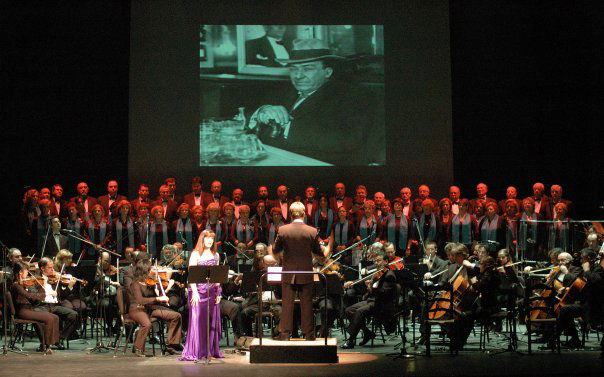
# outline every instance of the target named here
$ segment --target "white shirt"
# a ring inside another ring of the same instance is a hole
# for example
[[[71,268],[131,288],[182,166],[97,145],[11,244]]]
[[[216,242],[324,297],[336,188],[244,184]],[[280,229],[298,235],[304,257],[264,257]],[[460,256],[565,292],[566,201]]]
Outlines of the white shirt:
[[[287,201],[285,202],[281,202],[280,200],[280,207],[282,212],[283,218],[283,219],[287,219],[288,209],[288,205]]]
[[[276,59],[289,59],[289,54],[285,48],[282,44],[277,43],[277,39],[267,36],[267,38],[273,50]],[[283,65],[285,64],[279,63]]]
[[[456,203],[451,205],[451,212],[454,214],[452,215],[457,215],[459,212],[459,205]]]

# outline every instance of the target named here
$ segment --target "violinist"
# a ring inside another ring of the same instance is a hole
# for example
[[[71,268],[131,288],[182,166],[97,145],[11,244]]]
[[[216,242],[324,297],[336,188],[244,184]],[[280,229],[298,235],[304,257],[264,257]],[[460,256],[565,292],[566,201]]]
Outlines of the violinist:
[[[82,281],[70,275],[63,273],[68,279],[61,279],[62,283],[58,291],[59,296],[59,300],[62,306],[75,310],[80,314],[80,319],[83,311],[87,309],[86,303],[81,299],[80,290]],[[56,273],[58,273],[73,265],[72,260],[73,255],[69,250],[63,249],[55,256],[54,263],[54,268]],[[68,284],[64,284],[65,280]]]
[[[575,289],[575,285],[579,286],[576,299],[568,299],[568,295],[562,296],[558,317],[558,333],[564,331],[571,339],[567,342],[563,343],[564,346],[572,349],[581,347],[581,342],[578,337],[577,330],[575,326],[574,319],[581,316],[586,323],[601,326],[604,322],[604,296],[602,293],[604,290],[604,268],[600,259],[596,264],[596,258],[597,254],[592,249],[583,249],[581,252],[581,268],[577,273],[568,272],[568,280],[572,280],[571,286],[563,288],[561,293],[566,293],[571,294],[571,291]],[[578,279],[583,281],[584,287],[580,288]],[[600,345],[604,353],[604,337]]]
[[[165,293],[169,299],[169,306],[175,310],[180,311],[179,309],[184,305],[184,292],[181,288],[182,284],[172,278],[172,272],[167,272],[162,276],[162,280],[167,280],[167,286],[163,288]],[[169,244],[163,246],[161,253],[161,264],[165,266],[176,257],[177,253],[176,254],[177,248],[173,245]],[[171,264],[167,269],[173,269]],[[184,261],[179,262],[184,264]]]
[[[342,346],[343,349],[351,349],[355,347],[357,335],[359,331],[363,330],[363,337],[359,345],[363,346],[376,336],[366,325],[365,321],[371,314],[375,315],[377,321],[386,321],[390,319],[394,313],[397,297],[395,297],[396,287],[396,277],[393,271],[386,267],[387,263],[385,254],[381,251],[374,252],[374,261],[378,272],[372,278],[365,281],[367,287],[368,295],[367,299],[352,305],[345,309],[345,315],[349,319],[350,323],[347,330],[349,334],[348,340]]]
[[[386,255],[387,259],[387,263],[389,263],[388,268],[392,270],[400,270],[404,268],[404,262],[402,257],[396,255],[396,251],[395,246],[392,242],[385,242],[384,245],[384,251]],[[393,264],[389,264],[392,262],[397,262]]]
[[[181,315],[165,305],[169,300],[168,296],[160,295],[155,291],[155,285],[151,286],[146,285],[146,281],[150,274],[151,268],[151,262],[147,259],[142,259],[136,263],[133,274],[134,278],[128,289],[129,309],[128,313],[133,320],[139,324],[139,328],[134,343],[134,351],[137,357],[145,357],[145,347],[146,339],[151,328],[151,323],[150,318],[153,317],[168,322],[167,352],[174,355],[180,347],[181,335]]]
[[[59,317],[55,314],[49,311],[47,307],[42,304],[47,294],[42,290],[38,292],[28,288],[34,284],[44,284],[32,277],[28,277],[29,266],[23,262],[16,262],[13,266],[13,275],[15,280],[12,285],[12,292],[17,318],[42,322],[44,325],[43,329],[36,327],[41,344],[37,351],[47,354],[52,354],[51,345],[56,346],[59,341]],[[52,292],[56,296],[56,293]]]
[[[95,287],[94,291],[98,294],[97,298],[95,302],[97,306],[97,312],[100,308],[105,313],[105,317],[107,328],[111,336],[119,330],[118,324],[113,325],[113,320],[118,318],[116,299],[117,288],[120,286],[117,268],[111,264],[111,257],[109,253],[103,252],[100,257],[95,278]],[[100,289],[104,289],[102,297],[100,294]]]
[[[60,284],[58,277],[59,273],[54,270],[54,263],[50,258],[44,257],[38,263],[44,283],[39,291],[44,291],[47,296],[47,298],[42,306],[43,309],[51,313],[58,315],[63,324],[63,330],[61,331],[59,343],[56,349],[66,349],[63,344],[65,339],[71,339],[79,323],[78,313],[71,308],[59,304],[58,297],[58,288],[55,284]]]
[[[499,311],[500,307],[498,299],[498,289],[500,285],[500,275],[495,269],[496,266],[494,258],[490,256],[483,256],[480,260],[479,275],[472,280],[472,288],[480,294],[479,298],[477,302],[477,307],[471,308],[473,318],[481,321],[485,323],[491,315]],[[496,331],[501,331],[501,321],[496,321],[494,325]],[[471,329],[467,334],[469,336]]]
[[[325,293],[323,283],[317,287],[316,295],[318,296],[314,303],[314,307],[319,313],[321,321],[320,337],[326,337],[330,328],[332,328],[334,322],[337,316],[339,309],[340,296],[332,295],[328,294],[325,298],[324,291]],[[313,261],[315,271],[322,272],[327,275],[336,276],[339,280],[343,280],[344,276],[340,272],[340,266],[338,262],[333,262],[333,260],[325,257],[324,255],[314,255]],[[327,318],[325,318],[325,307],[327,307]]]

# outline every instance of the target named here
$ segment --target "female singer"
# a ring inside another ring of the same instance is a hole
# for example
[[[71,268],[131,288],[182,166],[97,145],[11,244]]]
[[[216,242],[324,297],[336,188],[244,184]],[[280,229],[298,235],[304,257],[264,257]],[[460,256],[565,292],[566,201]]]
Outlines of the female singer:
[[[271,209],[271,216],[272,220],[268,228],[267,233],[267,237],[268,245],[274,245],[277,234],[279,227],[285,225],[285,223],[283,220],[283,216],[280,207],[275,207]]]
[[[84,233],[85,227],[85,223],[79,216],[77,208],[75,202],[70,202],[66,204],[68,216],[63,223],[63,228],[74,232],[81,238],[85,238]],[[82,242],[78,238],[74,237],[68,237],[68,244],[67,249],[71,251],[74,254],[79,254],[82,250]]]
[[[219,218],[220,210],[220,206],[216,203],[210,203],[207,207],[207,218],[204,224],[201,234],[204,230],[212,231],[215,235],[215,244],[218,251],[220,251],[223,242],[228,235],[227,230],[223,224],[222,220]]]
[[[391,242],[395,247],[397,257],[398,256],[404,256],[407,250],[410,252],[409,238],[410,226],[407,218],[403,212],[403,203],[401,199],[398,198],[393,201],[394,213],[387,217],[382,224],[382,233],[379,238],[383,241]]]
[[[561,248],[566,251],[570,251],[573,243],[572,234],[570,227],[570,223],[571,219],[567,217],[567,205],[561,202],[554,205],[554,210],[555,214],[552,223],[548,224],[549,228],[548,233],[548,248],[551,249],[557,247]]]
[[[177,210],[178,218],[172,222],[172,229],[174,233],[174,239],[184,245],[186,250],[190,250],[193,246],[193,240],[196,240],[199,233],[196,233],[197,229],[194,225],[189,216],[190,212],[189,204],[183,203],[179,205]]]
[[[152,219],[149,228],[149,245],[147,245],[147,250],[152,258],[159,258],[162,247],[165,245],[170,243],[169,227],[164,217],[164,208],[160,205],[152,207],[151,214]]]
[[[505,212],[503,216],[504,221],[503,225],[505,229],[505,249],[507,249],[512,256],[517,256],[518,230],[519,210],[517,201],[514,199],[508,199],[505,203]]]
[[[224,356],[220,349],[221,326],[220,307],[221,294],[222,290],[220,284],[199,284],[191,283],[189,287],[189,323],[186,341],[180,360],[198,361],[209,356],[213,358],[223,358]],[[198,240],[197,244],[190,257],[189,266],[210,266],[219,264],[219,255],[216,250],[215,235],[212,231],[204,230]],[[207,345],[207,318],[210,314],[210,343]],[[206,310],[209,299],[210,313]]]
[[[127,247],[134,247],[139,244],[138,237],[139,233],[135,228],[135,224],[131,217],[131,204],[126,200],[121,200],[117,206],[117,216],[113,221],[113,228],[112,235],[114,244],[118,253],[124,256],[124,249]]]
[[[379,240],[380,232],[381,234],[381,225],[374,214],[375,210],[375,205],[374,201],[370,200],[366,200],[363,205],[364,211],[363,217],[359,220],[356,226],[357,231],[357,235],[356,240],[359,241],[364,240],[363,244],[368,246]],[[369,238],[365,240],[368,236]]]
[[[445,243],[451,241],[451,235],[449,232],[453,216],[453,213],[451,212],[452,204],[451,200],[446,197],[439,200],[439,209],[438,216],[440,223],[441,229],[439,230],[440,238],[440,243],[438,246],[438,250],[443,250]]]
[[[194,230],[196,235],[201,234],[201,233],[205,228],[204,229],[205,223],[204,225],[205,220],[204,211],[203,207],[200,205],[196,205],[191,208],[192,218],[192,224],[195,228]],[[189,246],[193,246],[192,244]]]
[[[535,201],[531,196],[522,200],[522,208],[523,210],[520,217],[518,235],[518,241],[517,248],[519,259],[528,259],[533,260],[537,258],[544,259],[546,258],[542,250],[544,234],[543,230],[544,228],[538,221],[543,219],[539,214],[535,212]]]
[[[485,216],[478,222],[478,231],[480,235],[480,241],[484,244],[488,245],[490,255],[496,255],[497,250],[502,245],[504,245],[505,239],[505,229],[503,225],[503,218],[497,214],[498,207],[497,203],[491,202],[487,202],[485,206],[486,210]]]
[[[111,239],[111,227],[108,221],[105,217],[103,206],[97,204],[92,207],[91,211],[92,215],[85,228],[86,234],[86,238],[91,242],[95,244],[95,246],[90,246],[86,251],[85,259],[95,259],[99,257],[98,249],[101,247],[106,247]]]
[[[258,242],[261,243],[268,244],[267,236],[266,234],[271,220],[269,215],[266,211],[266,203],[263,201],[259,201],[256,206],[255,211],[256,212],[252,217],[252,221],[257,224],[258,234]]]
[[[462,243],[469,249],[475,238],[475,234],[478,222],[474,216],[468,213],[470,203],[468,199],[460,199],[458,207],[459,213],[453,217],[450,226],[449,234],[451,235],[451,242]]]
[[[329,201],[326,195],[321,195],[319,202],[318,208],[313,215],[312,222],[313,226],[318,229],[318,233],[319,241],[326,244],[328,243],[331,232],[332,225],[334,222],[335,217],[333,211],[329,207]]]

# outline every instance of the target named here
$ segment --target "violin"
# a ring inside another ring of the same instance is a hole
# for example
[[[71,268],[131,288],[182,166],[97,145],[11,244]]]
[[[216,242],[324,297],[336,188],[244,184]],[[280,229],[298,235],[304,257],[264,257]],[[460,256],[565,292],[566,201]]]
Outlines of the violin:
[[[25,287],[28,288],[33,286],[37,284],[43,287],[43,286],[45,282],[44,278],[40,277],[26,277],[28,278],[21,279],[20,284]]]
[[[78,282],[84,286],[85,286],[89,283],[86,280],[80,279],[74,277],[70,274],[64,274],[60,275],[60,279],[59,278],[59,274],[54,273],[56,274],[49,276],[48,277],[48,283],[52,285],[56,284],[60,281],[60,283],[66,285],[70,284],[70,283],[72,279]]]

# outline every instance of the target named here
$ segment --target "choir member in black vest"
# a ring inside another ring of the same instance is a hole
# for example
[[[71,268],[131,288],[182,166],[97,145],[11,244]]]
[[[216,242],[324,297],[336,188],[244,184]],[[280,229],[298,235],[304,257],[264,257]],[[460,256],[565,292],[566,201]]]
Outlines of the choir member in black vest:
[[[449,191],[449,198],[451,202],[451,212],[453,215],[457,215],[459,211],[460,194],[460,190],[458,186],[450,186]]]
[[[168,185],[162,185],[159,190],[160,196],[157,201],[153,202],[150,207],[161,206],[163,210],[162,212],[165,220],[170,224],[177,217],[176,212],[178,208],[179,203],[171,198],[170,190]]]
[[[460,199],[458,207],[458,214],[454,216],[451,221],[449,233],[451,237],[450,241],[452,242],[465,244],[468,249],[476,238],[476,232],[478,224],[476,217],[468,212],[470,203],[468,199]]]
[[[223,222],[220,218],[220,206],[216,203],[210,203],[206,209],[207,211],[207,218],[204,222],[203,230],[211,230],[215,235],[215,244],[219,252],[222,250],[223,243],[230,235],[229,228],[225,226]]]
[[[269,246],[273,246],[275,242],[279,227],[285,225],[285,221],[283,220],[283,216],[281,210],[281,208],[277,207],[273,207],[271,210],[271,222],[268,226],[266,236]]]
[[[72,202],[68,202],[66,205],[68,216],[63,222],[63,228],[74,232],[74,235],[80,238],[85,238],[85,230],[86,224],[79,216],[76,206],[76,204]],[[67,249],[75,255],[79,255],[83,250],[85,245],[81,241],[75,237],[68,237],[68,244]]]
[[[394,245],[396,255],[400,257],[405,256],[407,250],[410,252],[410,235],[411,225],[408,218],[403,213],[403,204],[402,199],[398,198],[394,200],[394,213],[387,217],[382,223],[382,231],[380,237],[379,235],[380,240],[390,242]]]
[[[559,185],[555,184],[550,187],[551,196],[546,208],[545,206],[546,213],[544,217],[548,219],[553,219],[555,216],[555,212],[554,208],[557,203],[564,203],[567,207],[567,216],[572,218],[574,215],[574,205],[572,201],[562,198],[563,188]]]
[[[216,180],[211,183],[211,194],[205,197],[203,206],[207,209],[207,208],[210,203],[214,203],[218,204],[220,209],[223,210],[224,204],[228,202],[228,198],[221,194],[222,185],[220,181]]]
[[[439,202],[439,208],[438,217],[440,221],[440,225],[439,234],[440,234],[438,248],[440,250],[444,250],[444,246],[446,243],[451,241],[451,235],[449,232],[453,216],[451,209],[452,204],[450,198],[442,198]]]
[[[328,244],[331,233],[332,227],[336,219],[334,211],[330,208],[327,196],[321,195],[318,202],[318,206],[312,215],[312,221],[310,225],[317,228],[318,232],[319,242],[326,244]]]
[[[520,215],[518,205],[516,200],[512,199],[506,200],[505,209],[503,215],[505,231],[505,239],[504,248],[507,249],[514,258],[517,258],[518,254],[517,255],[518,233],[519,229],[518,227]]]
[[[66,206],[67,201],[62,198],[63,194],[63,187],[59,184],[54,184],[52,188],[52,197],[51,195],[52,209],[54,210],[55,214],[59,216],[60,220],[63,221],[67,217],[68,213]]]
[[[101,205],[95,204],[91,210],[91,216],[85,227],[85,237],[96,246],[87,246],[85,254],[83,258],[86,259],[96,259],[99,255],[98,251],[100,247],[107,247],[112,239],[112,232],[111,225],[105,217],[104,215],[104,211]]]
[[[270,225],[271,219],[270,215],[266,212],[266,202],[261,200],[256,202],[256,208],[252,211],[255,213],[252,217],[252,221],[256,223],[258,231],[258,236],[257,241],[266,245],[268,244],[267,232]]]
[[[104,195],[97,198],[97,203],[103,207],[105,213],[109,219],[113,219],[116,215],[116,213],[112,212],[111,209],[114,205],[117,210],[117,205],[123,200],[127,200],[126,197],[117,193],[118,189],[118,182],[114,180],[110,180],[107,185],[107,195]]]
[[[205,228],[205,222],[206,218],[204,212],[204,210],[202,206],[196,206],[198,205],[191,207],[191,211],[190,209],[191,215],[192,225],[195,229],[195,234],[199,235]]]
[[[31,233],[35,229],[33,225],[36,219],[40,216],[41,212],[38,203],[38,191],[34,189],[29,189],[24,194],[19,224],[20,242],[24,250],[29,250],[31,251],[36,250],[36,242],[35,233]]]
[[[356,230],[353,223],[347,218],[348,210],[345,206],[342,206],[337,210],[338,218],[332,226],[332,231],[334,238],[334,242],[333,244],[336,252],[339,252],[351,246],[355,242]],[[341,262],[350,266],[352,262],[352,257],[351,259],[352,252],[346,252],[342,258]]]
[[[511,199],[515,201],[516,201],[517,205],[519,209],[522,207],[522,201],[518,199],[517,198],[517,189],[513,186],[508,186],[506,190],[506,199],[500,200],[498,203],[500,213],[505,213],[506,209],[505,207],[506,203],[506,201]]]
[[[441,234],[440,233],[441,228],[439,216],[434,211],[432,199],[428,198],[422,201],[422,213],[417,217],[416,224],[413,224],[413,239],[418,242],[424,241],[424,245],[430,241],[436,242],[438,246]],[[416,255],[422,255],[421,244],[416,251],[411,251]],[[421,238],[419,233],[417,232],[421,232]]]
[[[257,241],[258,235],[257,226],[254,222],[250,220],[250,209],[248,205],[242,205],[240,208],[240,218],[235,220],[230,230],[230,239],[233,245],[237,246],[240,244],[245,244],[245,250],[250,250]]]
[[[545,188],[542,182],[537,182],[532,186],[533,192],[533,198],[535,202],[535,212],[541,215],[544,220],[548,220],[547,216],[548,212],[546,208],[548,207],[550,198],[544,194]]]
[[[50,231],[50,221],[51,217],[50,212],[50,208],[51,202],[47,199],[41,199],[38,203],[40,214],[39,216],[35,218],[31,225],[30,233],[34,241],[35,249],[38,256],[42,255],[43,248],[45,247],[45,240],[47,241]]]
[[[549,223],[547,232],[548,236],[548,250],[557,247],[569,252],[573,251],[574,239],[571,224],[571,219],[567,217],[567,207],[565,203],[559,202],[554,207],[555,216],[552,221],[552,223]]]
[[[336,183],[334,188],[335,190],[335,196],[330,197],[330,207],[334,212],[338,211],[340,207],[346,208],[347,212],[352,208],[353,202],[351,197],[346,196],[346,188],[343,182]]]
[[[260,202],[264,203],[264,207],[265,211],[266,211],[272,207],[269,206],[268,191],[268,187],[263,185],[262,185],[258,187],[258,196],[257,200],[252,203],[251,209],[253,212],[253,216],[254,214],[255,216],[258,205]]]
[[[488,186],[483,183],[479,183],[476,187],[477,197],[470,201],[470,209],[473,214],[475,214],[475,208],[478,202],[482,200],[485,204],[491,202],[496,204],[496,213],[499,213],[498,205],[496,200],[487,196],[488,190]]]
[[[356,240],[359,241],[363,240],[363,244],[369,246],[375,242],[379,241],[379,237],[382,231],[381,229],[381,225],[376,217],[374,213],[375,209],[375,203],[371,200],[365,200],[363,205],[364,215],[356,224],[357,235]]]
[[[376,208],[375,213],[378,218],[379,218],[381,222],[383,219],[382,210],[382,206],[384,202],[386,199],[384,193],[379,191],[374,193],[373,200],[375,204]]]
[[[140,183],[138,191],[138,197],[130,202],[132,207],[133,218],[138,216],[140,219],[139,210],[139,206],[142,204],[146,204],[148,207],[150,203],[149,194],[149,186],[144,183]]]
[[[88,196],[89,190],[88,184],[84,182],[80,182],[77,186],[78,195],[70,199],[70,201],[74,202],[78,205],[78,209],[80,212],[80,218],[88,221],[89,217],[92,212],[92,209],[95,204],[97,204],[97,201],[94,197]]]
[[[116,216],[112,223],[112,243],[114,246],[117,253],[124,255],[124,251],[126,247],[135,247],[140,244],[139,236],[140,234],[137,226],[131,216],[131,204],[125,198],[117,203]]]
[[[316,199],[316,189],[312,186],[308,186],[305,191],[305,199],[301,201],[305,207],[305,220],[306,224],[313,226],[314,220],[314,215],[317,210],[318,206],[318,202]]]
[[[137,220],[136,220],[139,224],[138,228],[139,234],[139,242],[142,246],[142,244],[147,244],[148,235],[149,231],[150,215],[150,211],[149,204],[143,202],[139,204],[137,211]]]
[[[284,185],[280,185],[277,189],[277,199],[270,202],[270,207],[272,208],[276,207],[281,209],[283,219],[287,224],[290,220],[289,207],[293,201],[288,196],[288,188]]]
[[[190,216],[190,209],[189,204],[183,203],[179,205],[177,212],[178,218],[172,222],[171,227],[174,240],[183,244],[186,250],[191,250],[195,246],[199,233],[196,225],[197,223],[192,220]]]
[[[203,206],[205,197],[210,196],[210,194],[202,191],[202,183],[200,177],[197,176],[192,178],[192,182],[191,186],[192,188],[192,192],[184,196],[184,203],[187,203],[191,209],[195,206]]]
[[[491,202],[487,202],[485,206],[486,210],[485,216],[478,222],[478,233],[480,238],[480,242],[488,246],[489,253],[491,256],[496,255],[498,249],[505,245],[505,238],[506,240],[504,221],[503,217],[497,214],[498,207],[497,203]]]
[[[158,258],[164,245],[171,243],[169,223],[164,218],[163,208],[161,205],[154,206],[151,211],[151,221],[149,225],[149,243],[147,246],[147,251],[152,258]]]

